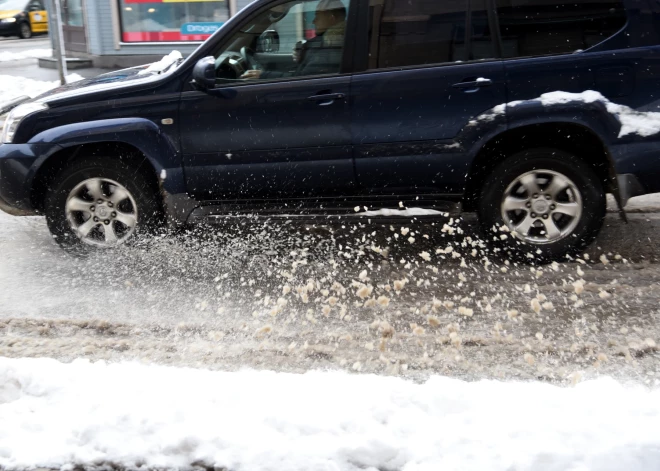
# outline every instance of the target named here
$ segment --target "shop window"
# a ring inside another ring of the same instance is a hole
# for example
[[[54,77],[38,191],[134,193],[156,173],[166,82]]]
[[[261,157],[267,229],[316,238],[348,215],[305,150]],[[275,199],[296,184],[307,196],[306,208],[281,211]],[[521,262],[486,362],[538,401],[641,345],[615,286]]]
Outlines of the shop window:
[[[119,0],[119,4],[122,28],[122,41],[127,42],[199,41],[205,40],[229,18],[229,9],[228,0],[209,1],[189,0]]]

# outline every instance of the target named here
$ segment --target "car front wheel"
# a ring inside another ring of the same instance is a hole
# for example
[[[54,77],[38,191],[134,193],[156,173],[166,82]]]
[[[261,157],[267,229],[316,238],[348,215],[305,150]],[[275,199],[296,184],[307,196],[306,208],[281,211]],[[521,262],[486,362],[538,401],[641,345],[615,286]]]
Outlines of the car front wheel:
[[[49,228],[56,242],[67,250],[84,251],[112,248],[134,240],[138,234],[150,232],[160,223],[161,217],[160,207],[151,186],[141,172],[126,166],[117,160],[106,158],[96,158],[75,163],[57,175],[46,197],[45,206],[45,214]]]
[[[22,39],[27,39],[31,37],[32,35],[32,31],[30,25],[26,22],[24,22],[20,24],[19,29],[19,34]]]
[[[523,258],[541,262],[561,259],[578,254],[594,240],[603,224],[606,206],[604,189],[601,181],[590,166],[572,154],[556,149],[532,149],[516,154],[500,164],[488,178],[482,190],[478,211],[483,232],[492,244],[515,258]]]

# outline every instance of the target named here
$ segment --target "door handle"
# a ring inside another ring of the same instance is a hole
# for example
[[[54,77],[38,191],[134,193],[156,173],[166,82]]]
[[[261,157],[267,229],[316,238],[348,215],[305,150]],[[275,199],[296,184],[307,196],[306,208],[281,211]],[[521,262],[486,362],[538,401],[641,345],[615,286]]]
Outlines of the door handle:
[[[474,81],[466,81],[457,83],[452,85],[454,88],[465,89],[471,89],[484,87],[489,86],[493,84],[492,80],[485,78],[480,78]]]
[[[341,100],[345,99],[345,94],[341,93],[331,93],[327,94],[314,95],[307,98],[308,101],[317,102],[328,102],[326,103],[318,103],[322,105],[332,104],[331,103],[336,100]]]

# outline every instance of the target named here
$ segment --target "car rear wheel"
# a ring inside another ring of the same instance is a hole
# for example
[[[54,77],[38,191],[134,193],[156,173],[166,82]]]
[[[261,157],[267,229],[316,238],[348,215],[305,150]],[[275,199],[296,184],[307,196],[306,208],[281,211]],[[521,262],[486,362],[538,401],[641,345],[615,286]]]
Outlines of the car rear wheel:
[[[160,206],[152,187],[141,173],[117,160],[108,158],[96,158],[75,163],[56,176],[46,197],[45,212],[48,226],[56,242],[67,250],[87,252],[96,249],[106,249],[116,247],[136,239],[139,235],[153,231],[162,221]]]
[[[22,22],[19,26],[19,34],[22,39],[27,39],[31,37],[32,35],[32,31],[30,25],[26,22]]]
[[[510,256],[540,262],[563,259],[580,253],[594,240],[603,224],[606,206],[603,185],[591,167],[572,154],[554,149],[532,149],[517,154],[502,162],[488,178],[482,190],[478,211],[481,227],[490,243]]]

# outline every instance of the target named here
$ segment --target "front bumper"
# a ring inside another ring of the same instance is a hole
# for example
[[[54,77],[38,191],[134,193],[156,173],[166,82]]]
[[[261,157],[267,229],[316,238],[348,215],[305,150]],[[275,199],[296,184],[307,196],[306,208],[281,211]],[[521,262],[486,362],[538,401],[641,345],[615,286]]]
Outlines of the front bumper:
[[[18,21],[13,23],[5,23],[1,21],[0,22],[0,36],[9,36],[18,35],[19,33],[19,23]]]
[[[36,214],[31,202],[32,185],[36,173],[37,163],[46,148],[42,145],[26,144],[0,144],[0,210],[15,215],[27,215]]]

